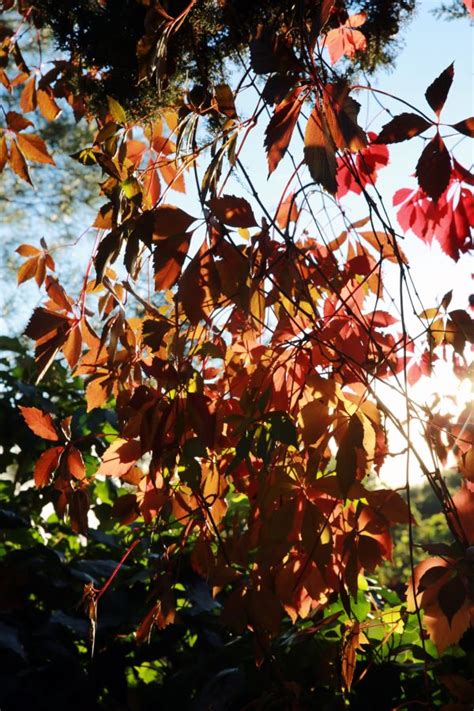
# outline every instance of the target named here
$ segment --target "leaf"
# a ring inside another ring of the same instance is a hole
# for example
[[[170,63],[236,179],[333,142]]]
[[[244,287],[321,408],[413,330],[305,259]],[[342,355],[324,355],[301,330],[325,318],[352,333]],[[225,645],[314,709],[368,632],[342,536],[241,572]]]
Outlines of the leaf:
[[[448,151],[441,136],[437,133],[424,149],[417,164],[416,170],[416,174],[420,188],[430,197],[435,201],[439,199],[446,189],[449,183],[451,175],[451,159]]]
[[[0,174],[3,170],[9,158],[9,153],[7,144],[6,139],[3,134],[0,138]]]
[[[54,121],[61,112],[60,108],[56,102],[52,91],[49,87],[45,89],[39,87],[37,93],[37,104],[44,118],[48,121]]]
[[[23,155],[20,150],[16,141],[12,140],[10,148],[10,165],[15,173],[22,179],[32,185],[32,182],[29,173],[27,164]]]
[[[350,87],[346,81],[338,81],[340,82],[324,85],[323,106],[328,129],[336,148],[349,150],[353,152],[359,151],[367,147],[367,137],[365,133],[357,123],[358,116],[360,109],[360,104],[349,95]]]
[[[336,174],[337,168],[334,143],[330,135],[324,115],[315,106],[309,118],[306,126],[304,144],[304,159],[313,180],[324,187],[330,194],[335,194],[337,190]]]
[[[469,137],[474,137],[474,116],[463,120],[455,124],[451,124],[451,127],[458,131],[460,133],[465,135]]]
[[[336,457],[336,473],[341,491],[345,498],[357,477],[357,452],[363,449],[364,429],[361,421],[357,414],[353,414],[350,418],[348,427],[341,441]]]
[[[62,351],[72,371],[75,368],[81,355],[82,349],[82,337],[79,323],[75,323],[72,327],[62,348]]]
[[[295,222],[296,224],[299,215],[299,211],[294,197],[294,193],[290,193],[280,204],[275,218],[278,225],[283,230],[287,229],[290,222]]]
[[[33,75],[30,79],[25,85],[22,91],[20,101],[20,106],[23,113],[28,113],[35,110],[36,106],[36,77]]]
[[[154,248],[153,257],[153,261],[155,280],[155,287],[156,291],[170,289],[177,282],[180,276],[185,259],[189,249],[192,233],[186,233],[182,235],[175,235],[164,240],[158,240]]]
[[[357,51],[364,51],[367,47],[367,40],[363,33],[353,28],[358,27],[365,23],[367,17],[365,13],[358,13],[349,17],[344,24],[338,28],[330,30],[326,35],[324,44],[328,49],[331,62],[334,65],[343,55],[353,59]]]
[[[172,205],[160,205],[154,212],[154,226],[153,233],[158,237],[167,237],[180,235],[186,232],[190,226],[196,219],[180,208]]]
[[[209,208],[216,218],[225,224],[233,227],[242,228],[246,228],[258,226],[251,206],[245,199],[230,195],[225,195],[219,198],[212,198],[208,203]]]
[[[57,446],[49,449],[42,453],[35,465],[34,474],[35,485],[39,488],[47,485],[52,475],[56,470],[58,468],[61,456],[64,450],[64,446]]]
[[[419,115],[411,112],[405,112],[398,115],[382,127],[382,130],[374,141],[375,144],[388,144],[401,142],[412,138],[422,133],[434,124],[428,121]]]
[[[76,447],[72,446],[68,448],[66,461],[68,470],[71,475],[78,480],[84,479],[85,475],[85,466],[83,458],[81,453]]]
[[[267,151],[269,170],[269,175],[272,174],[285,154],[288,147],[302,107],[302,103],[299,99],[299,91],[292,93],[290,98],[277,106],[274,113],[267,126],[265,133],[265,139],[264,144]]]
[[[108,448],[102,456],[102,461],[96,474],[118,477],[122,477],[134,466],[141,455],[141,448],[140,443],[136,440],[129,440],[118,438]]]
[[[7,111],[6,116],[7,124],[9,128],[16,133],[28,127],[33,125],[33,123],[22,115],[14,111]]]
[[[438,591],[438,601],[441,609],[447,618],[450,625],[451,625],[454,616],[462,607],[466,599],[466,591],[465,586],[460,576],[456,575],[456,576],[447,581]]]
[[[126,113],[118,101],[112,97],[108,96],[107,99],[109,111],[111,115],[113,120],[118,124],[125,125],[127,121]]]
[[[29,428],[38,436],[44,439],[55,441],[59,440],[59,436],[57,430],[50,414],[44,412],[37,408],[20,406],[19,408],[24,419]]]
[[[237,114],[235,106],[234,97],[233,93],[228,84],[219,84],[214,88],[217,105],[220,112],[232,119],[237,118]]]
[[[427,89],[425,93],[425,97],[428,103],[435,113],[439,116],[444,105],[454,77],[454,63],[452,63],[439,75]]]
[[[384,144],[380,145],[375,145],[376,133],[369,132],[368,136],[370,140],[370,144],[366,148],[359,151],[355,157],[342,156],[337,159],[337,186],[338,184],[337,196],[339,199],[345,195],[350,191],[356,194],[361,194],[366,186],[375,184],[377,179],[378,171],[389,163],[389,154],[388,149]]]

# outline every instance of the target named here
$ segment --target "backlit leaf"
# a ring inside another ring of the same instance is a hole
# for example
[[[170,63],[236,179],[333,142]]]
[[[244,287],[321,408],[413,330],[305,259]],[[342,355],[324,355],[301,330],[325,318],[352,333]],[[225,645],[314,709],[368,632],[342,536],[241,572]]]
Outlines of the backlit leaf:
[[[230,195],[225,195],[219,198],[212,198],[208,203],[210,209],[215,216],[223,223],[230,226],[240,228],[246,228],[253,227],[257,225],[251,205],[245,199]]]
[[[451,174],[451,159],[448,151],[441,136],[437,133],[431,141],[427,144],[422,153],[416,167],[416,174],[420,188],[430,197],[437,202],[446,189],[450,180]]]
[[[427,89],[425,95],[427,101],[435,113],[439,116],[447,97],[454,77],[454,63],[452,63],[439,75]]]
[[[44,439],[55,441],[59,439],[58,433],[50,414],[44,412],[37,408],[20,406],[20,410],[25,421],[29,428],[38,436]]]
[[[389,144],[396,143],[407,140],[422,133],[434,125],[416,113],[405,112],[396,116],[390,121],[382,127],[382,129],[374,141],[375,144]]]
[[[42,453],[35,465],[34,474],[35,485],[40,488],[48,484],[52,475],[58,467],[61,456],[64,450],[64,447],[60,446],[51,448]]]

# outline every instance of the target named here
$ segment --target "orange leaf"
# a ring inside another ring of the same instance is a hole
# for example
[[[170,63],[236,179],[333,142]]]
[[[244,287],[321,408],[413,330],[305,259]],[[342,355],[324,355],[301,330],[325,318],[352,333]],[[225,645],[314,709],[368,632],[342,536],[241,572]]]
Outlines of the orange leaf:
[[[19,148],[17,143],[14,139],[11,144],[10,155],[10,164],[13,170],[19,177],[32,185],[32,182],[28,171],[28,167],[24,157]]]
[[[280,204],[276,216],[276,222],[281,229],[286,229],[290,222],[296,222],[298,218],[299,212],[298,208],[294,199],[294,193],[292,193]]]
[[[179,277],[189,248],[191,237],[191,233],[186,233],[183,235],[170,237],[165,240],[159,240],[156,244],[154,252],[153,260],[155,276],[155,290],[169,289],[175,284]]]
[[[17,281],[19,285],[28,280],[34,277],[36,273],[38,265],[38,257],[34,257],[25,261],[18,270],[17,275]]]
[[[21,406],[19,408],[24,419],[29,428],[38,436],[48,440],[57,441],[59,438],[55,425],[50,414],[46,413],[35,407],[25,407]]]
[[[20,106],[24,114],[33,111],[36,107],[37,103],[36,98],[36,77],[32,76],[28,82],[25,85],[22,91],[20,101]]]
[[[57,468],[63,451],[64,451],[64,447],[58,446],[49,449],[42,453],[36,463],[34,471],[34,477],[35,483],[38,488],[45,486],[49,483],[50,478]]]
[[[39,109],[46,120],[51,121],[55,120],[61,111],[54,98],[52,90],[49,88],[47,89],[38,89],[37,94],[37,101]]]
[[[334,143],[330,135],[324,115],[315,107],[308,120],[305,132],[305,141],[304,154],[305,162],[309,169],[311,176],[316,183],[321,184],[330,194],[335,194],[337,190],[336,174],[337,170],[337,166]]]
[[[269,175],[273,172],[285,154],[289,144],[301,110],[302,104],[299,99],[299,89],[292,94],[291,100],[286,100],[278,105],[265,131],[265,140],[264,144],[268,153]]]
[[[17,138],[19,146],[22,152],[27,159],[35,162],[53,165],[55,165],[54,161],[48,152],[44,141],[38,136],[31,134],[18,134]]]
[[[141,447],[139,442],[135,440],[127,440],[119,438],[105,451],[102,457],[102,462],[97,472],[99,474],[110,476],[120,477],[126,474],[135,464],[141,455]]]
[[[79,480],[84,479],[85,475],[85,466],[81,452],[73,446],[68,448],[67,457],[67,466],[68,470],[72,476]]]
[[[29,257],[34,256],[38,256],[41,252],[41,250],[31,245],[26,244],[22,244],[15,250],[20,256]]]
[[[251,206],[245,199],[230,195],[225,195],[220,198],[212,198],[208,203],[209,207],[214,215],[223,223],[238,228],[249,228],[257,225]]]
[[[185,185],[184,176],[182,171],[178,172],[175,161],[169,161],[159,165],[159,169],[166,184],[175,191],[183,193],[185,192]]]
[[[2,172],[7,162],[9,157],[8,148],[4,134],[0,138],[0,173]]]
[[[66,341],[62,349],[62,351],[71,369],[74,369],[81,355],[82,345],[82,338],[79,321],[78,323],[74,324],[70,331]]]

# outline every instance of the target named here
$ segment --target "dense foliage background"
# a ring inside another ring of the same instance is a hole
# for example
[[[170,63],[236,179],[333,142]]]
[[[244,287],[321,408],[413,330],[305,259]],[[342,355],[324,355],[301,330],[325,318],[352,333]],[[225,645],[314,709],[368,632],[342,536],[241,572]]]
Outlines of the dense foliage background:
[[[62,4],[45,0],[6,0],[0,26],[0,80],[3,87],[0,138],[1,201],[5,203],[4,259],[25,291],[34,281],[43,292],[24,333],[0,336],[0,710],[101,709],[131,711],[173,707],[197,711],[251,709],[378,709],[433,708],[468,711],[474,704],[473,590],[474,432],[471,410],[453,398],[448,410],[440,397],[421,402],[412,389],[442,361],[461,384],[471,380],[474,325],[468,305],[452,308],[452,289],[437,303],[420,304],[415,270],[403,251],[405,238],[439,243],[448,261],[469,259],[474,221],[473,174],[459,157],[459,145],[474,136],[474,118],[460,116],[447,127],[439,120],[455,77],[452,64],[429,82],[422,110],[365,82],[377,68],[395,63],[403,29],[417,9],[415,0],[286,2],[102,0]],[[399,187],[393,198],[398,222],[393,224],[377,180],[400,142],[413,145],[416,188]],[[408,453],[405,484],[396,490],[378,477],[385,461]],[[362,124],[359,97],[372,91],[384,113],[377,133]],[[473,15],[471,2],[436,8],[441,21]],[[244,152],[246,139],[260,141],[261,164]],[[262,175],[268,171],[277,202],[266,201]],[[410,478],[414,462],[423,474],[423,486],[414,486]],[[399,287],[393,292],[389,276],[396,269]]]

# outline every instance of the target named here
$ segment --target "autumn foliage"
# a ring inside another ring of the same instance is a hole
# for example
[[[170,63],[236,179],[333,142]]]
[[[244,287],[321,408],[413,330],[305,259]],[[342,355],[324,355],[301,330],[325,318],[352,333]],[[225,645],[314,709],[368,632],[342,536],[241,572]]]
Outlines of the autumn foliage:
[[[303,16],[292,16],[294,32],[278,26],[271,35],[256,27],[242,81],[216,84],[211,94],[195,86],[173,105],[137,120],[112,96],[101,106],[89,103],[70,77],[74,60],[56,60],[47,72],[28,67],[21,55],[21,33],[3,34],[0,77],[5,90],[18,98],[18,111],[6,111],[0,134],[0,170],[13,170],[20,180],[32,183],[31,163],[55,164],[34,123],[38,114],[51,123],[66,105],[96,129],[93,141],[72,158],[99,171],[102,203],[93,225],[95,237],[80,293],[70,293],[45,242],[19,245],[19,285],[34,279],[45,295],[24,331],[35,344],[36,378],[41,381],[57,358],[64,358],[70,371],[84,380],[88,413],[108,406],[116,412],[117,430],[96,447],[96,466],[89,465],[89,436],[75,437],[69,417],[56,417],[35,407],[19,406],[27,427],[46,443],[33,472],[35,486],[47,492],[58,516],[67,520],[75,533],[88,535],[92,484],[110,476],[122,489],[112,508],[113,520],[133,530],[133,539],[116,569],[100,589],[86,584],[83,603],[94,631],[117,571],[141,540],[151,533],[164,541],[135,640],[140,644],[179,620],[178,580],[181,560],[187,558],[219,604],[220,623],[235,636],[252,632],[256,665],[272,665],[273,645],[284,630],[310,620],[306,634],[315,634],[335,621],[324,612],[337,599],[347,619],[339,647],[339,682],[327,682],[344,695],[365,673],[356,660],[370,643],[370,628],[379,626],[386,641],[412,617],[419,626],[420,639],[431,639],[440,654],[459,641],[470,626],[473,601],[472,555],[474,498],[473,433],[468,411],[447,416],[412,399],[411,388],[440,358],[450,362],[460,378],[469,377],[474,325],[468,310],[450,308],[451,296],[418,311],[417,328],[408,327],[403,302],[394,309],[383,282],[386,269],[398,269],[405,300],[411,291],[403,238],[439,242],[448,259],[462,259],[472,248],[474,174],[456,159],[447,134],[468,140],[474,136],[474,118],[462,117],[449,127],[439,121],[456,73],[452,64],[428,85],[425,96],[430,110],[403,107],[374,132],[361,126],[359,94],[372,88],[351,84],[338,67],[366,49],[365,13],[343,13],[344,2],[301,3]],[[392,527],[408,526],[412,542],[416,523],[411,512],[409,480],[404,491],[384,488],[376,479],[386,459],[394,455],[389,432],[396,429],[441,503],[453,544],[432,544],[406,584],[409,591],[395,614],[373,595],[364,620],[353,611],[364,584],[392,554]],[[191,2],[176,18],[158,4],[138,50],[142,81],[164,82],[167,40],[179,32],[195,3]],[[399,188],[393,196],[398,225],[390,222],[377,189],[379,172],[390,169],[390,152],[412,140],[417,188]],[[261,200],[257,181],[276,178],[285,164],[290,178],[272,206]],[[243,147],[256,123],[264,127],[264,146],[248,168]],[[318,193],[331,203],[338,234],[322,228],[317,212]],[[394,416],[383,382],[406,398],[406,420]],[[428,464],[410,433],[410,422],[420,421],[431,458]],[[366,215],[350,222],[344,203],[348,195],[358,195]],[[459,490],[451,492],[442,473],[447,462],[462,475]],[[34,5],[18,2],[21,24],[35,23]],[[249,110],[244,83],[251,82],[255,106]],[[177,526],[180,534],[170,542],[165,532]],[[426,689],[431,684],[425,657]]]

